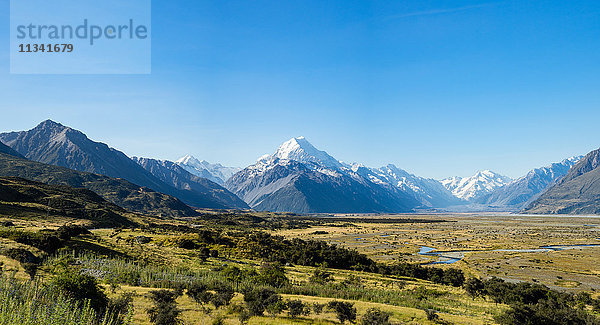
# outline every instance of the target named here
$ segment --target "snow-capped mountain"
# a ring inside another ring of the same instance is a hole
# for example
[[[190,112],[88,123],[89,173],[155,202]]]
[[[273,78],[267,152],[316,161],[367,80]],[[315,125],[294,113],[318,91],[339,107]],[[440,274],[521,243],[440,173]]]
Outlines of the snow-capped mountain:
[[[535,200],[549,188],[558,182],[567,174],[571,167],[575,165],[584,156],[575,156],[547,166],[531,170],[528,174],[491,193],[482,203],[492,206],[505,207],[511,210],[519,210],[528,206],[531,202]]]
[[[591,214],[600,214],[600,148],[589,153],[569,169],[565,176],[558,180],[536,199],[532,203],[528,205],[524,211],[526,213],[555,214],[578,214],[582,215]]]
[[[175,163],[194,175],[205,178],[222,185],[233,175],[242,169],[238,167],[227,167],[218,163],[212,164],[204,160],[201,161],[190,155],[187,155],[175,161]]]
[[[294,160],[303,163],[311,163],[322,167],[331,168],[338,168],[342,166],[342,164],[334,158],[324,151],[321,151],[317,149],[302,136],[301,137],[293,138],[280,145],[276,151],[271,157],[281,159]]]
[[[480,198],[509,183],[513,180],[508,177],[504,176],[489,170],[483,170],[470,177],[460,178],[462,177],[452,177],[442,180],[441,182],[445,188],[452,192],[452,194],[458,198],[469,201],[475,201]]]
[[[248,207],[241,199],[221,186],[210,180],[192,174],[176,163],[166,160],[160,160],[145,158],[132,157],[133,160],[153,175],[164,182],[174,187],[197,197],[195,200],[199,206],[210,208],[223,209],[231,208],[247,209]]]
[[[387,184],[395,187],[407,193],[409,193],[422,204],[423,208],[443,207],[451,205],[462,204],[461,200],[457,198],[438,181],[434,179],[428,179],[411,174],[399,168],[392,164],[379,168],[369,168],[359,164],[353,164],[351,170],[363,175],[373,182],[380,184]]]
[[[456,198],[436,180],[422,178],[408,173],[392,165],[380,168],[370,168],[359,164],[347,165],[334,158],[324,151],[318,150],[303,137],[297,137],[284,142],[273,154],[260,157],[256,164],[248,167],[236,174],[226,183],[226,187],[240,197],[253,208],[261,210],[304,212],[404,212],[419,208],[430,208],[434,206],[445,206],[451,204],[459,204],[460,200]]]

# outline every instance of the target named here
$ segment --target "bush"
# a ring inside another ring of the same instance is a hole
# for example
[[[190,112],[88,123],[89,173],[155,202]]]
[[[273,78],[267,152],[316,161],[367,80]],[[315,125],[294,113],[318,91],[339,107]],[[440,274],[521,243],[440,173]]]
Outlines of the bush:
[[[312,309],[315,314],[320,314],[322,313],[325,306],[325,304],[321,304],[316,302],[312,304]]]
[[[92,234],[89,230],[84,227],[77,225],[66,225],[58,228],[55,232],[58,237],[62,240],[69,240],[73,237],[74,237],[85,234]]]
[[[323,285],[334,280],[332,275],[331,273],[326,271],[324,267],[320,267],[316,269],[315,269],[312,276],[309,278],[309,282]]]
[[[383,311],[377,308],[369,308],[366,312],[361,318],[360,323],[362,325],[390,325],[391,323],[389,320],[391,313],[389,312]]]
[[[252,289],[246,289],[243,294],[244,296],[244,300],[247,306],[249,311],[252,316],[259,316],[263,315],[265,310],[270,306],[278,303],[281,301],[281,297],[271,288],[256,288]]]
[[[262,284],[279,288],[284,286],[288,284],[289,280],[285,274],[284,268],[278,263],[266,263],[261,266],[260,272],[258,278]]]
[[[431,321],[435,321],[439,319],[439,316],[435,310],[431,309],[426,309],[425,311],[427,319]]]
[[[156,290],[149,292],[150,298],[153,302],[153,306],[147,310],[149,316],[152,323],[159,325],[175,325],[181,323],[179,316],[182,311],[177,308],[176,299],[181,292],[168,290]]]
[[[310,307],[306,304],[301,301],[301,300],[296,299],[294,300],[288,300],[287,299],[286,304],[288,311],[288,313],[290,317],[295,318],[302,315],[306,316],[310,314]]]
[[[64,294],[75,300],[83,302],[89,299],[90,306],[99,313],[105,310],[108,304],[108,299],[98,284],[95,278],[77,271],[69,269],[65,269],[52,279],[52,284],[54,285]]]
[[[331,311],[335,312],[336,316],[341,323],[343,323],[346,321],[355,322],[357,315],[357,311],[353,303],[338,301],[331,301],[326,305]]]
[[[464,289],[466,290],[467,294],[474,298],[478,296],[480,296],[484,294],[484,283],[478,278],[471,278],[466,281],[464,285]]]
[[[218,283],[214,285],[215,293],[211,300],[213,304],[217,309],[222,306],[228,305],[234,296],[235,292],[230,286],[224,283]]]

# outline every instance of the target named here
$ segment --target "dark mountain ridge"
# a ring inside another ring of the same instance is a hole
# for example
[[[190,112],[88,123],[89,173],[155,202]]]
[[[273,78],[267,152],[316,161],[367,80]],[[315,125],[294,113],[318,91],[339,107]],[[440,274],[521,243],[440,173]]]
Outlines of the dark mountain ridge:
[[[104,175],[115,178],[121,178],[138,185],[149,189],[176,197],[187,204],[199,208],[229,208],[222,202],[227,202],[228,198],[222,199],[218,197],[222,192],[223,188],[218,188],[211,192],[199,192],[192,189],[180,189],[172,186],[156,177],[122,152],[112,148],[103,143],[92,141],[84,133],[50,120],[46,120],[31,130],[5,133],[0,134],[0,141],[7,145],[28,159],[42,163],[65,167],[74,170]]]

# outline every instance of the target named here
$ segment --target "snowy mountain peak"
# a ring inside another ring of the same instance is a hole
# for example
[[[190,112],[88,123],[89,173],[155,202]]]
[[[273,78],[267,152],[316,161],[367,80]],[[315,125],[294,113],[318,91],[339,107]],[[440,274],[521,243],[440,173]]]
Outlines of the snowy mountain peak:
[[[272,156],[274,158],[298,161],[302,163],[312,163],[329,168],[336,168],[341,166],[341,163],[324,151],[318,150],[307,140],[301,136],[289,140],[280,145],[276,151]]]
[[[185,155],[185,156],[175,161],[175,163],[182,167],[189,172],[197,176],[209,179],[221,185],[225,183],[230,177],[241,169],[236,167],[226,167],[218,163],[212,164],[204,160],[199,160],[191,155]]]
[[[442,180],[441,183],[455,196],[461,199],[468,200],[472,200],[488,194],[512,181],[512,179],[489,170],[483,170],[478,172],[473,176],[464,178],[458,177],[452,177]]]
[[[180,164],[185,164],[183,165],[191,164],[189,165],[196,164],[200,164],[200,161],[198,160],[194,157],[190,155],[185,155],[185,156],[175,161],[175,163]]]

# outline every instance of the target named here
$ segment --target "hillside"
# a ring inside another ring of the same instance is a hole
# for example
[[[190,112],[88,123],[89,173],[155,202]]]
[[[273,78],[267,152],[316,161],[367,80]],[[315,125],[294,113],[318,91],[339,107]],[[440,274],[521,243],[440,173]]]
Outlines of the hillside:
[[[24,158],[23,156],[11,148],[5,145],[1,142],[0,143],[0,153],[2,153],[18,157],[23,158]]]
[[[568,173],[569,169],[579,161],[582,157],[578,156],[569,158],[557,163],[554,163],[548,166],[534,169],[529,172],[524,176],[519,178],[504,186],[497,189],[489,195],[479,200],[480,203],[496,207],[503,207],[507,210],[516,211],[523,209],[536,199],[548,189],[558,182]]]
[[[122,208],[108,202],[92,191],[85,189],[77,189],[62,185],[49,185],[16,177],[0,177],[0,215],[9,215],[13,218],[31,218],[48,216],[52,218],[61,217],[89,220],[95,226],[126,226],[134,224],[123,215],[127,212]]]
[[[128,210],[141,213],[167,217],[181,217],[198,215],[195,211],[176,198],[134,184],[122,179],[116,179],[101,175],[76,171],[66,168],[31,161],[6,154],[0,153],[0,176],[13,176],[53,185],[65,185],[76,188],[85,188],[93,191],[108,201]]]
[[[0,141],[31,160],[47,164],[64,167],[74,170],[104,175],[115,178],[122,178],[134,184],[151,189],[155,191],[173,196],[191,206],[198,208],[234,208],[238,206],[227,206],[222,203],[228,202],[229,198],[220,198],[221,190],[209,190],[202,192],[178,188],[171,186],[172,180],[163,181],[153,175],[122,152],[103,143],[91,140],[82,132],[47,119],[31,130],[5,133],[0,134]]]
[[[530,205],[523,211],[527,213],[556,214],[600,214],[600,149],[589,153],[570,169],[563,179],[549,189]]]

